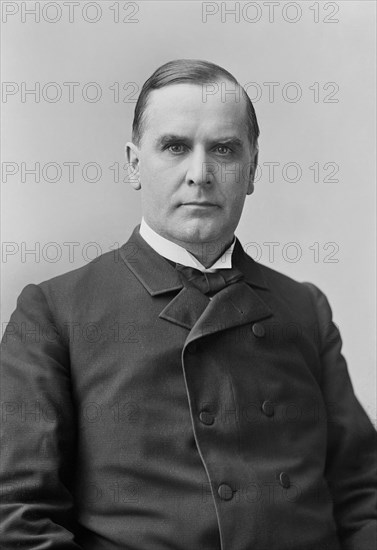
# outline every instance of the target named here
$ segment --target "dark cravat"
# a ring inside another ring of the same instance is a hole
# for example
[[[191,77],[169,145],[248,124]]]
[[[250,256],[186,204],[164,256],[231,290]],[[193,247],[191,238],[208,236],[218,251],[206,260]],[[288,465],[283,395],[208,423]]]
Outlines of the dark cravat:
[[[235,267],[228,269],[218,269],[214,272],[201,272],[200,270],[177,263],[176,268],[186,279],[205,294],[212,296],[227,286],[243,279],[245,277],[240,270]]]

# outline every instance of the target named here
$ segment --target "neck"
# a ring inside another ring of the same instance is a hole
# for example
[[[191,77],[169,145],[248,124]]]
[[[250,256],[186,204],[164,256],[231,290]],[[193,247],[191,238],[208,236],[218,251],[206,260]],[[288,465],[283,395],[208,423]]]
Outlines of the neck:
[[[217,241],[202,243],[191,243],[175,241],[177,245],[178,244],[184,248],[189,252],[206,268],[210,268],[224,253],[229,247],[233,241],[234,236],[231,237],[222,241]]]
[[[171,233],[166,233],[164,229],[160,229],[156,228],[143,217],[141,226],[144,226],[144,231],[155,233],[156,238],[157,236],[171,242],[187,251],[203,266],[208,269],[219,259],[230,246],[234,240],[234,234],[229,232],[221,236],[221,240],[217,239],[210,241],[203,242],[193,241],[188,241],[175,238]],[[153,233],[149,235],[153,240]]]

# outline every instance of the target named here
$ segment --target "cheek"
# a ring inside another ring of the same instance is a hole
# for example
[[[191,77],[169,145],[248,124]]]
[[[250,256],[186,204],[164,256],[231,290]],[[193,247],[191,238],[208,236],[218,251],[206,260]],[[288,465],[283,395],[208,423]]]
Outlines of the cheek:
[[[225,188],[224,193],[225,198],[225,202],[229,211],[238,211],[241,207],[241,210],[246,196],[246,187],[243,182],[239,182],[231,186]]]
[[[158,200],[164,190],[164,186],[162,184],[163,179],[158,171],[153,169],[153,166],[147,165],[149,166],[140,167],[140,174],[141,188],[145,199],[153,197],[153,200]]]
[[[157,176],[152,173],[143,173],[145,174],[140,173],[141,179],[141,196],[144,209],[149,211],[150,215],[161,217],[161,216],[165,216],[172,207],[173,199],[173,192],[167,181],[160,174]]]
[[[182,176],[179,170],[163,169],[156,162],[155,165],[149,164],[146,166],[140,166],[140,174],[141,188],[146,200],[152,200],[159,204],[164,205],[168,207],[169,203],[174,202],[174,197],[178,194],[181,187]]]

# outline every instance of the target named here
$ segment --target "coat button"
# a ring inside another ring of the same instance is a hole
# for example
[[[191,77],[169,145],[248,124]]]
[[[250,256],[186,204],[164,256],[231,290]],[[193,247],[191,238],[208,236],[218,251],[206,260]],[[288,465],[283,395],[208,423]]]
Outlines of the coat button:
[[[212,425],[214,422],[214,417],[210,412],[206,411],[201,411],[199,415],[199,418],[202,423],[208,425]]]
[[[252,331],[255,336],[259,338],[265,336],[265,329],[263,325],[259,323],[254,323],[252,326]]]
[[[229,485],[225,484],[221,484],[218,488],[218,493],[221,499],[224,500],[231,500],[233,497],[233,491],[231,487]]]
[[[272,402],[268,400],[265,400],[262,405],[262,410],[265,415],[269,417],[272,417],[274,414],[274,406]]]
[[[282,487],[287,489],[288,488],[290,487],[290,479],[287,473],[285,472],[281,472],[279,475],[279,481]]]

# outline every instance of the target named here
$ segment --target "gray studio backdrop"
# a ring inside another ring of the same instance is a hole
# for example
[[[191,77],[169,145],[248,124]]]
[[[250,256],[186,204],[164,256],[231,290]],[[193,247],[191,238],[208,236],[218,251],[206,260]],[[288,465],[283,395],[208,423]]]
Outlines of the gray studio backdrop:
[[[328,296],[344,340],[344,350],[356,392],[371,418],[376,419],[375,390],[375,298],[374,279],[375,235],[374,215],[375,193],[375,60],[374,56],[375,8],[374,1],[300,2],[115,2],[2,2],[3,120],[2,183],[2,328],[15,307],[17,296],[26,284],[39,282],[83,265],[100,254],[125,242],[140,218],[140,197],[129,185],[123,150],[130,133],[135,102],[142,83],[157,66],[173,58],[202,58],[225,66],[245,87],[254,102],[261,129],[260,160],[255,193],[248,198],[237,234],[247,251],[256,259],[299,280],[315,282]]]

